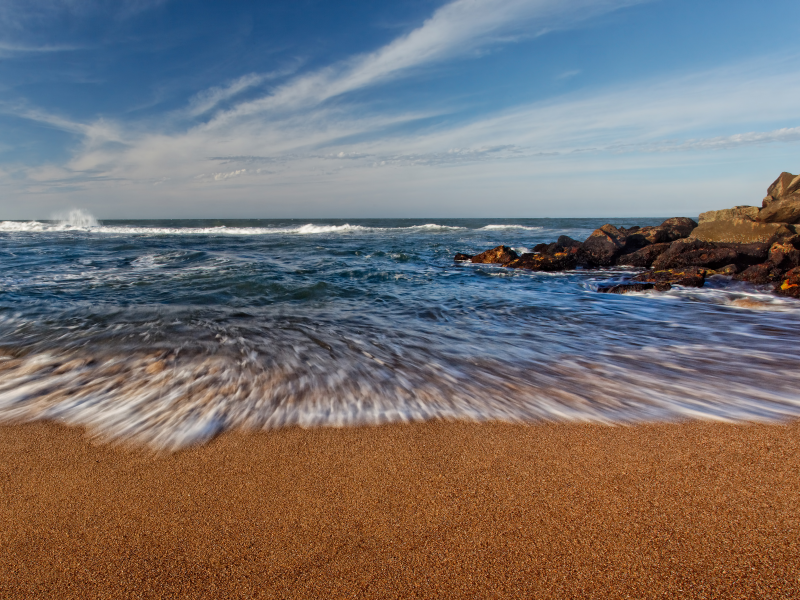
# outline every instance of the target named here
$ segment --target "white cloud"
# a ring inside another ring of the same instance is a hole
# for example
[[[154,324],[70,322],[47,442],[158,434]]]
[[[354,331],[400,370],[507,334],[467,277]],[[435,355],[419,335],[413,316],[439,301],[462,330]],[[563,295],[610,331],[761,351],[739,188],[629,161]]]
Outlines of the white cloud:
[[[412,69],[457,56],[462,56],[486,46],[509,40],[509,35],[535,36],[556,29],[570,27],[601,14],[650,0],[456,0],[439,9],[418,28],[372,53],[366,54],[308,75],[304,75],[281,87],[267,97],[244,103],[229,111],[218,116],[214,124],[225,126],[232,120],[265,111],[293,109],[313,106],[332,98],[400,76]]]
[[[800,141],[796,101],[800,94],[800,69],[795,57],[772,58],[699,73],[661,77],[606,89],[584,90],[463,122],[454,117],[439,126],[429,124],[436,111],[372,112],[369,105],[346,102],[345,93],[378,84],[441,60],[470,53],[516,35],[535,35],[548,28],[566,27],[592,15],[634,3],[625,1],[555,0],[458,0],[440,9],[419,28],[372,53],[293,78],[260,99],[236,102],[240,94],[266,83],[268,75],[251,74],[194,96],[183,114],[214,117],[176,133],[128,128],[104,121],[85,124],[40,112],[15,110],[16,114],[80,135],[84,143],[66,164],[14,172],[30,193],[47,194],[49,188],[73,181],[82,196],[139,198],[139,185],[158,186],[159,197],[171,200],[161,205],[181,206],[182,198],[201,198],[213,188],[231,190],[231,202],[251,203],[270,195],[264,190],[280,190],[280,195],[328,207],[323,199],[375,194],[364,206],[373,209],[376,197],[389,198],[409,189],[441,190],[470,197],[492,185],[509,193],[511,182],[581,171],[573,185],[614,169],[654,169],[691,164],[700,153],[780,142]],[[343,100],[332,105],[324,101],[339,96]],[[416,125],[428,118],[425,128]]]
[[[557,76],[556,79],[563,80],[572,78],[580,74],[582,70],[569,70],[562,73]]]

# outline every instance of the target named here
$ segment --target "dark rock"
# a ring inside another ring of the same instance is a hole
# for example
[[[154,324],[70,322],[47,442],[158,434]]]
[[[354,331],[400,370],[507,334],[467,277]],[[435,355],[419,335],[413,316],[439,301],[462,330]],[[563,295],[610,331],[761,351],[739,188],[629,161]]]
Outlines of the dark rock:
[[[655,244],[666,243],[687,237],[698,224],[691,219],[682,217],[668,219],[657,227],[649,226],[641,228],[632,228],[628,230],[626,245],[626,251],[631,252],[648,245]]]
[[[706,242],[691,238],[676,241],[672,243],[667,251],[663,253],[653,262],[652,267],[657,270],[683,268],[694,266],[715,269],[728,265],[733,264],[740,268],[745,268],[752,265],[764,262],[767,258],[770,245],[757,243],[751,244],[726,244]]]
[[[670,243],[659,243],[646,246],[632,253],[619,256],[616,264],[626,266],[649,268],[658,257],[670,248]]]
[[[731,276],[739,272],[738,267],[734,264],[730,264],[715,270],[715,274]]]
[[[474,256],[461,253],[457,253],[454,258],[454,261],[458,262],[469,261],[473,258],[473,257]]]
[[[516,252],[507,246],[502,245],[497,247],[476,255],[471,258],[471,263],[488,264],[500,264],[504,265],[519,258]]]
[[[694,229],[699,225],[692,219],[682,217],[666,219],[658,228],[666,229],[676,236],[674,239],[679,239],[689,236]]]
[[[652,290],[661,291],[666,291],[672,288],[669,283],[662,284],[646,283],[635,283],[633,284],[620,284],[609,286],[604,286],[598,287],[598,292],[602,293],[623,294],[640,292]]]
[[[771,244],[781,238],[793,235],[793,231],[783,223],[770,223],[758,222],[747,219],[732,219],[728,220],[704,221],[691,233],[690,238],[706,242],[747,244],[752,243],[767,243]]]
[[[563,248],[559,251],[563,251],[569,248],[582,248],[583,243],[568,236],[563,235],[558,238],[556,243],[558,247]]]
[[[536,271],[543,271],[550,272],[574,269],[577,265],[578,261],[578,256],[577,249],[572,249],[572,251],[566,252],[560,252],[552,254],[542,254],[526,253],[517,259],[504,265],[509,268],[515,268]]]
[[[681,285],[685,287],[703,287],[705,283],[706,269],[691,266],[683,269],[653,270],[642,273],[632,278],[632,281],[659,284]]]
[[[617,228],[610,224],[606,224],[592,233],[582,245],[581,250],[580,262],[589,266],[608,266],[613,265],[618,255],[621,254],[626,244],[626,236]]]
[[[797,267],[784,274],[782,282],[777,285],[774,290],[779,295],[797,298],[800,298],[800,267]]]
[[[582,246],[582,242],[573,239],[568,236],[561,235],[556,241],[549,244],[538,244],[533,248],[533,252],[537,252],[543,254],[554,255],[558,253],[567,252],[578,249]]]
[[[774,268],[784,272],[795,267],[800,266],[800,236],[796,235],[782,240],[772,245],[766,262]]]
[[[745,281],[756,284],[764,284],[779,281],[783,273],[771,265],[765,263],[751,266],[734,276],[735,280]]]
[[[628,236],[641,230],[641,227],[637,226],[633,226],[630,228],[619,227],[618,229],[623,235]]]

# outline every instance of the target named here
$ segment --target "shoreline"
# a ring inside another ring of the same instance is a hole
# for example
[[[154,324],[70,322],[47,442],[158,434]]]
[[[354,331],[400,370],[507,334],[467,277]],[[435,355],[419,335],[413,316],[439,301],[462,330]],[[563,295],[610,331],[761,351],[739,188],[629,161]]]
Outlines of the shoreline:
[[[81,430],[48,423],[0,426],[0,598],[56,597],[426,597],[649,598],[668,597],[783,598],[800,596],[800,421],[777,425],[696,422],[624,426],[543,423],[527,425],[496,423],[434,422],[339,429],[286,429],[260,433],[227,433],[205,445],[166,455],[89,442]]]

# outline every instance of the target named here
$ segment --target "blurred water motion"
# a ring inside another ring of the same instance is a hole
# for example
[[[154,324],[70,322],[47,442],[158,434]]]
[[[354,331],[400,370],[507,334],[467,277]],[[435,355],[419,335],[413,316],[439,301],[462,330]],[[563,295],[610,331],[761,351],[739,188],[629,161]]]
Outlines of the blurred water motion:
[[[800,304],[749,286],[711,279],[706,288],[624,296],[594,293],[597,283],[615,275],[613,271],[579,271],[555,275],[506,270],[496,266],[453,264],[455,252],[475,252],[503,243],[521,250],[565,234],[583,240],[603,220],[298,221],[98,223],[85,214],[78,220],[49,223],[0,223],[0,242],[4,257],[0,266],[0,421],[51,419],[87,426],[95,436],[171,449],[206,440],[225,429],[354,424],[430,419],[585,420],[616,422],[694,418],[737,420],[775,420],[800,415],[800,355],[792,341],[800,320]],[[621,220],[615,225],[653,224],[644,220]]]

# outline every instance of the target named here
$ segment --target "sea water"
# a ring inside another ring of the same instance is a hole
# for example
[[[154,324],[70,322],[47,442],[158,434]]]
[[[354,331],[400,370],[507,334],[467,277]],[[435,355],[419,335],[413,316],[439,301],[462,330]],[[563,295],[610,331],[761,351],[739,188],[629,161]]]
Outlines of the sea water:
[[[456,252],[475,253],[505,243],[521,253],[564,234],[582,240],[605,221],[624,226],[658,224],[662,219],[533,219],[108,221],[101,223],[81,212],[57,222],[0,222],[0,423],[47,419],[86,427],[96,436],[170,449],[204,441],[227,429],[261,429],[288,426],[347,426],[440,418],[529,422],[546,420],[618,423],[688,419],[775,421],[800,415],[800,349],[795,342],[800,320],[800,301],[775,297],[767,289],[712,276],[705,288],[618,295],[596,293],[598,284],[627,275],[619,269],[539,273],[452,261]]]

